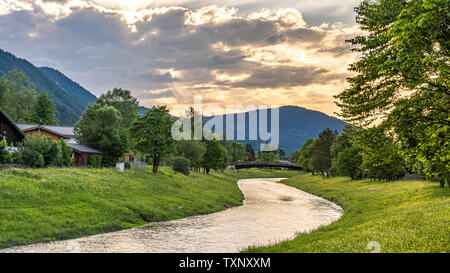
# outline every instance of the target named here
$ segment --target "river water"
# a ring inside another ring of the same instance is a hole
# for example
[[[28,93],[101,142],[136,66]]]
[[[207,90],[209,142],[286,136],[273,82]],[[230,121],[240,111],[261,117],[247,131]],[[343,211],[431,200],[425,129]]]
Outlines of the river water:
[[[247,179],[239,180],[238,184],[245,197],[243,206],[231,208],[221,212],[205,215],[196,216],[172,221],[153,223],[142,227],[70,240],[60,241],[8,248],[0,252],[141,252],[237,252],[249,246],[266,245],[294,238],[297,232],[309,232],[321,226],[328,225],[340,218],[343,213],[342,208],[329,201],[280,183],[281,178],[273,178],[269,179]]]

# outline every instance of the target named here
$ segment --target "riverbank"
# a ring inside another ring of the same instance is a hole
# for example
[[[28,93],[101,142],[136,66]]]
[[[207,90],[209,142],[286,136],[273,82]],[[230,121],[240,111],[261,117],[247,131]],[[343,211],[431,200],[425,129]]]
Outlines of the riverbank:
[[[293,240],[266,247],[248,248],[246,252],[292,252],[297,253],[320,252],[365,252],[378,251],[387,253],[408,252],[450,252],[450,190],[440,188],[439,184],[423,181],[397,181],[393,182],[363,181],[353,181],[349,178],[341,177],[326,179],[308,174],[304,174],[282,181],[286,184],[325,198],[342,206],[345,212],[343,217],[332,225],[321,228],[309,234],[302,234]]]
[[[140,227],[74,239],[20,246],[0,250],[7,253],[58,253],[71,252],[94,253],[212,253],[236,253],[251,245],[266,245],[271,243],[294,238],[297,232],[306,232],[331,223],[337,220],[342,214],[342,208],[324,199],[285,185],[279,182],[281,178],[256,178],[252,179],[239,179],[238,185],[245,198],[243,205],[231,208],[215,213],[184,218],[177,220],[153,223]]]
[[[120,173],[112,169],[81,169],[71,168],[63,169],[52,168],[37,170],[8,169],[0,171],[0,249],[11,246],[67,239],[137,227],[150,222],[172,220],[195,215],[211,213],[242,204],[243,196],[237,185],[238,174],[231,171],[213,172],[209,175],[194,173],[187,177],[182,174],[175,174],[170,168],[164,168],[156,175],[144,170],[132,170]]]

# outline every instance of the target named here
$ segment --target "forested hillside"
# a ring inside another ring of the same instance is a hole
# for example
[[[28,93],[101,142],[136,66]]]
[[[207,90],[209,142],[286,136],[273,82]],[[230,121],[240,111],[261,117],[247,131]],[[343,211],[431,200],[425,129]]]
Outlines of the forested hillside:
[[[86,107],[90,104],[96,103],[96,96],[91,93],[76,82],[73,81],[68,77],[61,72],[55,69],[48,67],[40,67],[39,69],[50,79],[52,80],[60,87],[72,96],[82,107]]]
[[[6,74],[10,71],[15,69],[24,73],[29,77],[37,92],[42,93],[48,93],[49,97],[54,100],[57,112],[57,119],[64,125],[73,125],[79,118],[85,107],[81,104],[65,90],[59,86],[52,80],[47,77],[41,70],[26,60],[18,58],[10,53],[4,51],[0,49],[0,75]]]

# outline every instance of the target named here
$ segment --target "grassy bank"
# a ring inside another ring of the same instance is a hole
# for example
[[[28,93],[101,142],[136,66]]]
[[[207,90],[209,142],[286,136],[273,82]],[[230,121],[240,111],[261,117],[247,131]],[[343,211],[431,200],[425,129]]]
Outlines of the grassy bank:
[[[209,176],[193,173],[188,177],[181,174],[174,174],[172,170],[163,167],[157,175],[145,170],[136,170],[119,173],[111,169],[81,169],[70,168],[62,169],[26,170],[13,169],[0,171],[0,248],[16,245],[65,239],[135,227],[149,222],[175,219],[200,214],[210,213],[241,204],[243,197],[237,185],[238,174],[230,171],[220,172],[212,172]]]
[[[293,240],[280,243],[274,246],[253,248],[247,250],[251,252],[371,252],[367,249],[369,242],[375,242],[379,244],[381,252],[450,252],[450,190],[440,188],[438,184],[420,181],[403,181],[391,182],[365,181],[354,181],[342,177],[326,179],[305,174],[284,181],[285,184],[304,190],[331,200],[341,205],[345,210],[344,216],[333,224],[308,234],[302,234]]]

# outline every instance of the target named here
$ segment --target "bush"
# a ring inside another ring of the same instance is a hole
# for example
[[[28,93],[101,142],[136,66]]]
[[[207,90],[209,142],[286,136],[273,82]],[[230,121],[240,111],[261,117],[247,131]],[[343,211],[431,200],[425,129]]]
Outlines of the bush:
[[[100,155],[91,155],[89,159],[90,165],[91,167],[96,168],[101,168],[102,158],[102,156]]]
[[[180,172],[187,176],[190,172],[190,161],[187,159],[183,157],[177,157],[172,160],[172,169],[176,172]]]
[[[7,139],[4,139],[0,141],[0,164],[6,164],[11,163],[11,158],[12,158],[10,153],[9,153],[7,149],[8,147],[6,140]]]
[[[73,162],[70,156],[72,151],[63,140],[59,141],[53,141],[52,139],[39,135],[27,136],[21,144],[18,145],[20,150],[16,157],[16,163],[35,168],[40,168],[50,166],[56,166],[60,167],[72,165]]]
[[[44,167],[45,163],[43,155],[36,151],[29,149],[24,149],[20,154],[20,158],[21,162],[20,163],[26,166],[34,168],[40,168]]]

